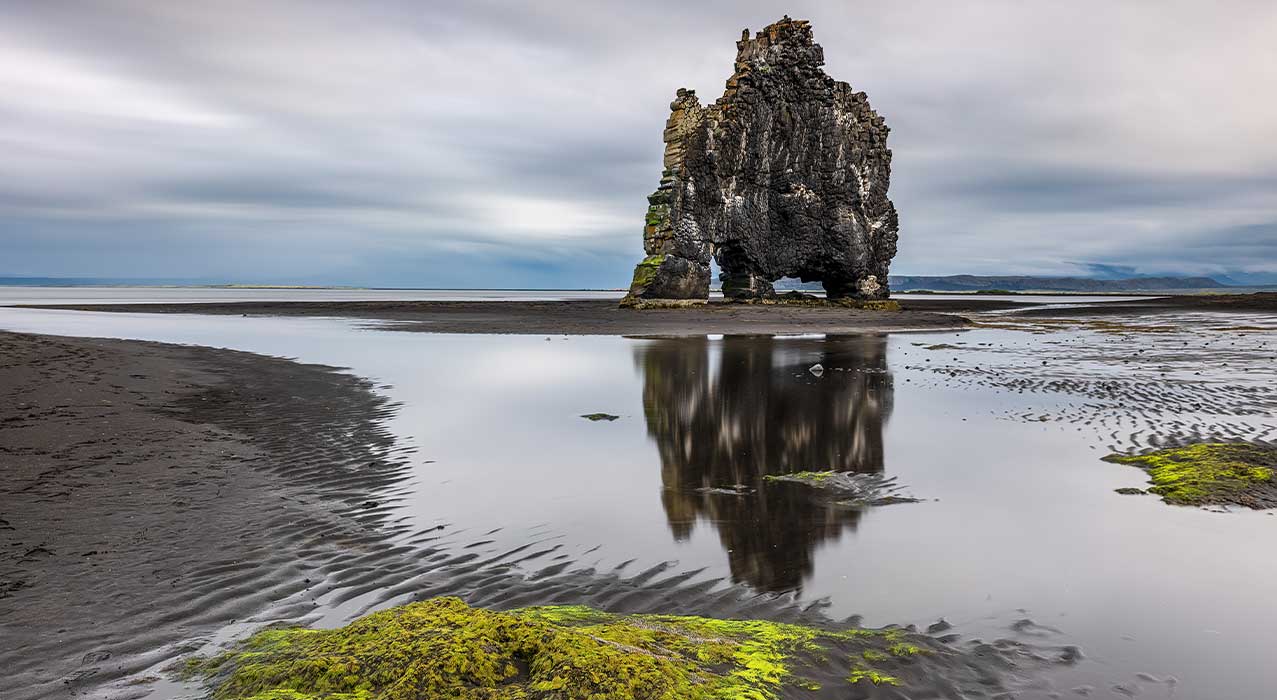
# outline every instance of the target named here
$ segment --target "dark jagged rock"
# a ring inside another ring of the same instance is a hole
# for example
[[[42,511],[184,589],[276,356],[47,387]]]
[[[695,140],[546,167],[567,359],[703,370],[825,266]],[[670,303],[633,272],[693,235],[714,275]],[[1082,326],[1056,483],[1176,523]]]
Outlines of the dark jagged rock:
[[[722,97],[706,108],[691,90],[678,89],[664,133],[664,170],[659,187],[650,197],[644,233],[645,259],[637,266],[626,304],[637,305],[662,300],[702,300],[708,297],[711,257],[719,263],[724,294],[733,300],[773,297],[772,282],[786,276],[821,282],[830,298],[883,299],[888,295],[888,266],[896,251],[898,224],[896,210],[888,198],[891,154],[885,143],[889,129],[869,105],[866,95],[825,74],[823,49],[814,42],[809,22],[785,18],[750,37],[747,29],[739,42],[734,72]]]

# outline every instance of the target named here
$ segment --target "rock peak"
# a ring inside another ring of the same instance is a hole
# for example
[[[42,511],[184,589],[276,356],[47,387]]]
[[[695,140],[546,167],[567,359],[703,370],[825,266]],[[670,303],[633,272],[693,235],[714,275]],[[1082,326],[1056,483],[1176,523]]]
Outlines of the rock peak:
[[[786,17],[780,21],[767,26],[750,39],[748,35],[748,28],[744,30],[741,40],[737,42],[736,72],[767,67],[776,67],[808,69],[821,67],[824,63],[823,48],[815,42],[809,22],[802,20],[793,20]]]
[[[743,51],[749,47],[764,48],[779,44],[816,46],[810,22],[806,20],[795,20],[785,16],[780,20],[765,27],[750,38],[748,28],[743,29],[741,40],[737,42],[738,51]]]
[[[822,282],[831,298],[881,299],[887,297],[887,271],[896,248],[898,223],[895,210],[888,197],[891,151],[886,147],[887,127],[869,105],[866,95],[825,74],[823,48],[815,42],[810,22],[785,17],[750,36],[748,28],[742,32],[733,72],[722,96],[706,108],[692,90],[678,89],[664,130],[665,158],[660,186],[650,197],[644,232],[645,259],[637,266],[627,303],[708,298],[710,259],[718,260],[725,295],[736,300],[772,296],[772,282],[784,276]]]

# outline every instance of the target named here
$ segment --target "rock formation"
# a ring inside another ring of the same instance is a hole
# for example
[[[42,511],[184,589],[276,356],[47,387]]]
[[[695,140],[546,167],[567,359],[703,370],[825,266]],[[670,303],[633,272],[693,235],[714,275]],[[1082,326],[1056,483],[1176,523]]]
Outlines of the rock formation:
[[[626,305],[640,305],[657,300],[700,300],[708,297],[711,257],[719,263],[724,294],[734,300],[772,297],[774,281],[786,276],[822,282],[830,299],[883,299],[888,295],[887,270],[896,250],[898,224],[896,211],[887,196],[891,156],[886,144],[888,129],[863,94],[825,74],[822,47],[814,42],[809,22],[785,18],[750,37],[747,29],[739,42],[735,68],[722,97],[706,108],[691,90],[678,89],[664,133],[664,169],[658,189],[650,197],[644,234],[645,259],[637,266]]]

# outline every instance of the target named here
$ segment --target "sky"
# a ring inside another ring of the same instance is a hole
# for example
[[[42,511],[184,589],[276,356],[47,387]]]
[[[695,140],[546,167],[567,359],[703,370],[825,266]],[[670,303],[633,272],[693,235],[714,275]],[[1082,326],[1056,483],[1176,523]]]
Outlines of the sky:
[[[639,257],[646,198],[660,179],[663,125],[676,88],[693,88],[708,103],[721,94],[742,28],[756,30],[785,14],[810,20],[832,76],[864,91],[892,130],[893,172],[890,194],[901,215],[900,243],[893,274],[1214,275],[1249,284],[1277,281],[1277,3],[1265,1],[892,1],[695,2],[347,0],[175,2],[0,1],[0,276],[82,276],[270,283],[448,287],[624,287]]]

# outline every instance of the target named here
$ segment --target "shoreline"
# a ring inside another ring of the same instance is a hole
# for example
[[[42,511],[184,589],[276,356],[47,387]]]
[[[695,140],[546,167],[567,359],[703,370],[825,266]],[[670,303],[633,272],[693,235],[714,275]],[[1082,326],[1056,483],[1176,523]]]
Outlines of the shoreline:
[[[336,318],[379,322],[378,329],[417,332],[463,334],[677,336],[716,334],[733,335],[856,334],[965,329],[977,325],[963,314],[1006,311],[1021,317],[1067,317],[1123,314],[1144,315],[1192,311],[1247,312],[1277,312],[1277,292],[1240,295],[1172,296],[1123,301],[1046,304],[972,296],[964,299],[933,299],[926,296],[899,300],[901,311],[887,311],[798,304],[743,304],[715,300],[703,305],[674,308],[625,309],[608,299],[541,301],[270,301],[157,303],[31,304],[2,307],[42,310],[64,310],[115,313],[184,314]]]
[[[633,310],[619,308],[615,300],[575,300],[567,301],[430,301],[308,302],[304,301],[129,304],[75,304],[14,306],[9,308],[129,313],[193,314],[348,318],[384,322],[380,329],[440,333],[549,335],[613,335],[668,336],[715,334],[790,334],[813,333],[848,334],[966,328],[971,322],[958,315],[936,311],[938,302],[911,304],[903,311],[881,311],[811,306],[752,305],[717,302],[686,308]],[[984,302],[962,306],[962,310],[989,310],[1019,306],[1005,301],[975,300]]]

